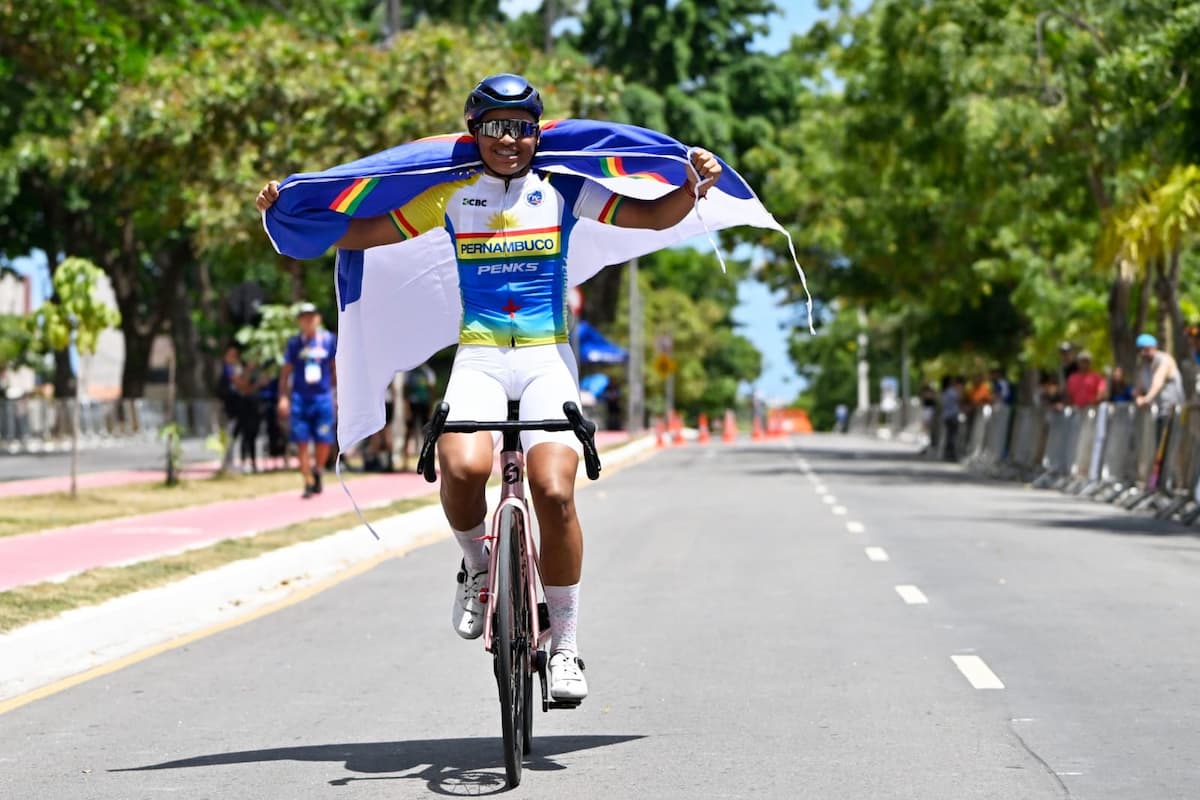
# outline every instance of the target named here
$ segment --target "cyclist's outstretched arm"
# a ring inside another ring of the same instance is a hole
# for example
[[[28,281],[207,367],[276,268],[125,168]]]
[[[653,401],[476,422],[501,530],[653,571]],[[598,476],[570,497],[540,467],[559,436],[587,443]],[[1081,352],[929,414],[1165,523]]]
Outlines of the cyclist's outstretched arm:
[[[613,220],[613,224],[620,227],[662,230],[674,226],[684,219],[694,206],[697,182],[695,176],[689,171],[686,184],[663,196],[654,200],[623,199]],[[697,149],[693,152],[691,161],[701,179],[710,179],[699,190],[698,195],[703,198],[709,187],[715,183],[723,169],[719,161],[709,151]]]
[[[386,214],[376,217],[351,220],[344,235],[334,243],[334,247],[342,249],[357,250],[401,241],[400,235],[395,225]],[[279,197],[279,181],[269,181],[256,197],[256,206],[260,212],[266,212]]]

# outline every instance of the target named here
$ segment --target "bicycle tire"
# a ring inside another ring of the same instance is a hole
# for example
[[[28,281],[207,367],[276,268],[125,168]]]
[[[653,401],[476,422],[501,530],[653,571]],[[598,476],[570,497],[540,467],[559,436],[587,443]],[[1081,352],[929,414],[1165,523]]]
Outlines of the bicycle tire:
[[[523,531],[519,528],[519,517],[511,507],[504,507],[500,513],[496,584],[497,607],[494,623],[493,652],[501,712],[502,735],[506,776],[510,789],[518,786],[521,780],[523,756],[526,751],[526,711],[530,679],[528,638],[529,622],[526,586],[523,577],[523,561],[521,557]]]

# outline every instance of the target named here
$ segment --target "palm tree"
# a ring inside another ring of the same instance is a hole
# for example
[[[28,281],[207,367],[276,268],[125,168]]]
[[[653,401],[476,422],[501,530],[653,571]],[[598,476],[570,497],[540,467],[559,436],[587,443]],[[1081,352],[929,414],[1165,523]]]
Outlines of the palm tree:
[[[1101,248],[1102,263],[1116,263],[1121,271],[1130,271],[1143,279],[1143,289],[1136,328],[1140,330],[1144,324],[1151,290],[1157,298],[1160,338],[1169,343],[1180,364],[1187,393],[1191,397],[1195,388],[1196,363],[1179,300],[1180,258],[1184,248],[1190,246],[1200,232],[1200,165],[1181,165],[1174,168],[1161,183],[1147,187],[1135,201],[1110,217]],[[1131,343],[1113,341],[1114,353],[1125,354],[1132,361]],[[1120,361],[1127,369],[1133,365]]]

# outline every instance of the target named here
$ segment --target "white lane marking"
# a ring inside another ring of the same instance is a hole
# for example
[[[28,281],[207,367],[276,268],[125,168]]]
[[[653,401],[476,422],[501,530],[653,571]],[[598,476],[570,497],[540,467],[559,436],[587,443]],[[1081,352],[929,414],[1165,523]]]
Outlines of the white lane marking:
[[[902,599],[909,605],[927,604],[928,600],[922,591],[915,585],[897,585],[895,589]]]
[[[831,508],[833,515],[844,516],[849,512],[845,506],[838,505]]]
[[[870,546],[865,548],[865,553],[868,559],[874,562],[885,562],[889,560],[889,556],[883,547]]]
[[[865,526],[861,522],[853,521],[848,521],[845,526],[850,533],[861,533],[865,532]]]
[[[822,496],[823,501],[827,504],[836,504],[837,500],[836,496],[829,494],[827,494]]]
[[[951,659],[959,670],[975,689],[1004,689],[1004,685],[995,674],[979,656],[973,655],[952,655]]]
[[[1065,771],[1063,772],[1057,772],[1054,774],[1061,776],[1081,776],[1085,773],[1077,771]]]
[[[814,485],[814,489],[818,494],[823,495],[827,494],[828,490],[825,486],[820,484]]]

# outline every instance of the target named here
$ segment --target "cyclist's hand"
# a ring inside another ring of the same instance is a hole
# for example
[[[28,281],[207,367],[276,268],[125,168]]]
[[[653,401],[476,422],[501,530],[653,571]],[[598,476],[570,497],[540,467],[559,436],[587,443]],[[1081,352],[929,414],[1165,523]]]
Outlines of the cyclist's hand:
[[[708,190],[716,182],[723,170],[722,166],[715,156],[707,150],[697,149],[692,154],[691,161],[693,166],[698,173],[701,181],[706,181],[699,189],[699,196],[704,197]],[[689,169],[686,186],[688,193],[696,196],[698,182]]]
[[[265,185],[256,198],[256,207],[261,212],[267,211],[277,200],[279,193],[279,181],[270,181]]]
[[[277,408],[277,413],[280,418],[287,418],[290,414],[290,403],[286,398],[282,398],[278,401]]]

